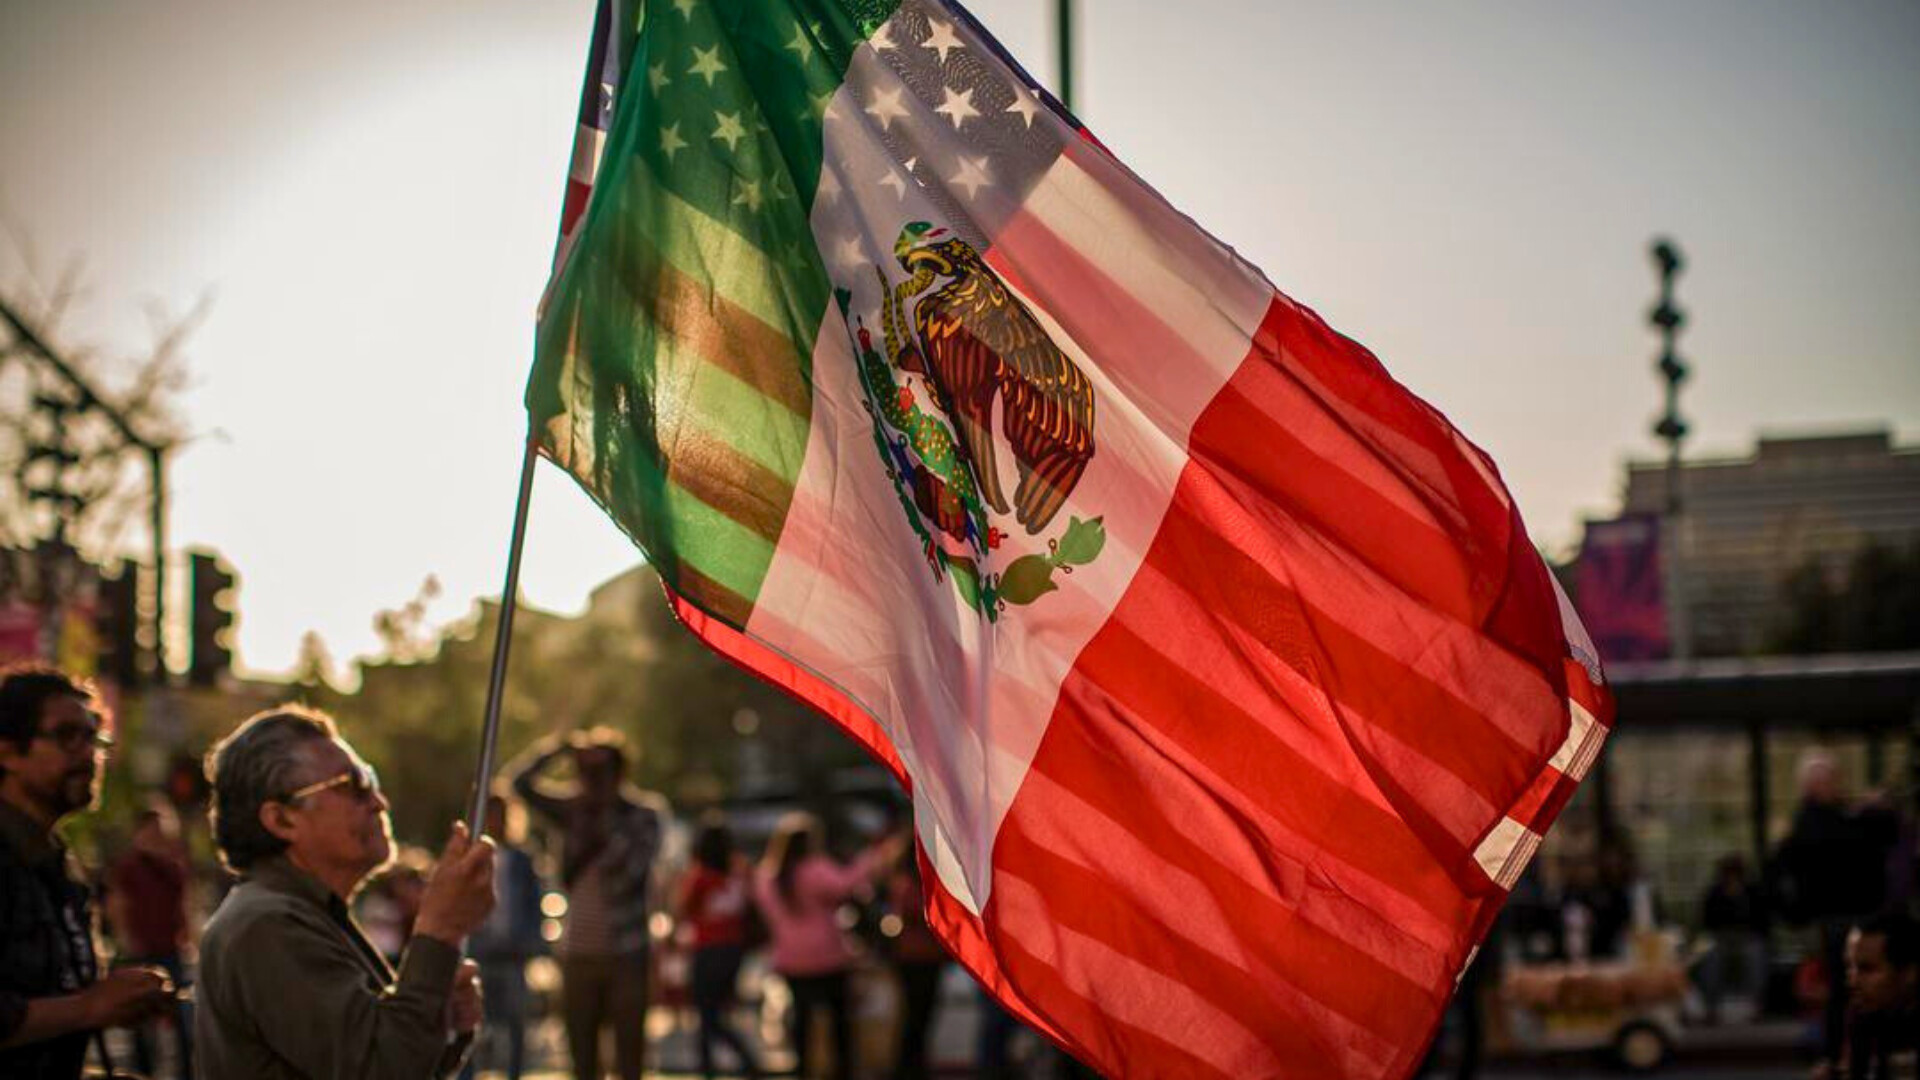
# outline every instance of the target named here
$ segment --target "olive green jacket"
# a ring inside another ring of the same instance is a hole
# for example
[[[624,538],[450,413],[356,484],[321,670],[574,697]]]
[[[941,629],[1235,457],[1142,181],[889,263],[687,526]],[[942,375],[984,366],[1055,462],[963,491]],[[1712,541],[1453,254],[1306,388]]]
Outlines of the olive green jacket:
[[[462,1063],[472,1038],[450,1038],[448,1001],[460,954],[453,946],[431,938],[412,938],[396,975],[352,919],[344,902],[318,881],[279,857],[255,865],[227,896],[208,923],[201,941],[194,1028],[199,1080],[421,1080],[450,1075]]]

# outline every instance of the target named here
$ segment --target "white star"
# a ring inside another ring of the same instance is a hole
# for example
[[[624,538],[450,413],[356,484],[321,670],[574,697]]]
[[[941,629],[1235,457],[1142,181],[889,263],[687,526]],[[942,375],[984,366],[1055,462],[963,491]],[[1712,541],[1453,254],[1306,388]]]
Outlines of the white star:
[[[670,164],[679,150],[689,146],[679,133],[680,124],[676,122],[660,130],[660,147]]]
[[[931,33],[928,38],[920,43],[921,47],[938,52],[940,61],[944,66],[949,52],[963,47],[961,41],[955,34],[953,25],[930,18]]]
[[[837,199],[843,190],[837,171],[829,167],[823,167],[819,175],[816,190],[817,197],[829,200]]]
[[[648,79],[651,89],[656,93],[662,89],[671,82],[666,70],[666,65],[663,61],[648,67]]]
[[[1023,117],[1026,127],[1030,129],[1039,107],[1037,100],[1027,91],[1017,83],[1011,85],[1014,100],[1002,111],[1016,113]]]
[[[943,87],[944,98],[943,103],[935,108],[935,112],[948,115],[957,131],[965,119],[979,116],[979,111],[973,107],[972,100],[974,91],[971,87],[963,91],[957,91],[951,87]]]
[[[904,199],[907,183],[906,179],[898,170],[890,168],[885,175],[877,182],[884,187],[890,187],[895,191],[897,199]]]
[[[673,0],[673,5],[683,16],[690,23],[693,11],[697,0]]]
[[[733,200],[733,205],[745,205],[751,211],[758,211],[762,203],[762,195],[758,181],[749,180],[741,182],[739,189]]]
[[[898,48],[898,43],[892,38],[892,23],[888,22],[882,24],[869,40],[869,45],[875,52],[879,52]]]
[[[695,60],[688,73],[705,76],[711,88],[718,74],[729,69],[718,59],[718,45],[706,49],[694,47]]]
[[[872,103],[864,111],[879,121],[883,131],[890,130],[890,124],[893,119],[906,117],[910,114],[901,101],[904,88],[896,87],[889,91],[876,91]]]
[[[809,61],[814,51],[814,44],[806,35],[804,28],[796,21],[793,37],[785,46],[786,50],[794,52],[802,63]]]
[[[726,143],[730,152],[737,148],[737,143],[748,134],[742,124],[738,113],[721,113],[716,110],[715,117],[717,125],[712,137]]]
[[[844,238],[836,247],[835,256],[835,264],[857,271],[866,261],[863,249],[858,236]]]
[[[916,155],[907,159],[903,164],[906,171],[910,176],[917,171],[918,165],[918,160]]]
[[[963,156],[959,158],[960,170],[958,174],[947,179],[948,184],[966,189],[968,198],[975,198],[981,187],[993,185],[987,167],[988,158],[971,158]]]

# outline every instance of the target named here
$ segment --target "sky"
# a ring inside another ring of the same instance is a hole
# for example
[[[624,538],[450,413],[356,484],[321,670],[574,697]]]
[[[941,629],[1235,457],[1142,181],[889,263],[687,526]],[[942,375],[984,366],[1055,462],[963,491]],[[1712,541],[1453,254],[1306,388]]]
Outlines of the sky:
[[[1689,4],[1451,0],[1444,4],[1085,0],[1079,5],[1076,112],[1115,154],[1177,206],[1382,360],[1496,459],[1537,542],[1557,553],[1577,543],[1581,519],[1616,509],[1626,461],[1663,453],[1647,431],[1660,409],[1656,338],[1644,321],[1657,289],[1648,242],[1671,235],[1684,252],[1682,353],[1696,369],[1682,396],[1690,456],[1741,455],[1758,435],[1888,426],[1903,443],[1920,441],[1920,4],[1690,0]],[[257,675],[287,671],[310,630],[342,661],[374,651],[373,613],[405,603],[431,574],[443,585],[428,617],[450,621],[501,587],[523,436],[534,310],[549,268],[594,0],[339,0],[319,6],[228,0],[0,0],[0,222],[32,243],[0,249],[0,289],[82,260],[87,290],[61,324],[61,341],[133,353],[149,342],[147,307],[212,309],[187,348],[192,380],[179,402],[192,438],[172,458],[171,541],[220,550],[241,574],[240,665]],[[562,474],[544,465],[535,486],[521,585],[530,604],[570,612],[638,554]],[[1057,83],[1050,2],[980,0],[970,9],[1045,84]]]

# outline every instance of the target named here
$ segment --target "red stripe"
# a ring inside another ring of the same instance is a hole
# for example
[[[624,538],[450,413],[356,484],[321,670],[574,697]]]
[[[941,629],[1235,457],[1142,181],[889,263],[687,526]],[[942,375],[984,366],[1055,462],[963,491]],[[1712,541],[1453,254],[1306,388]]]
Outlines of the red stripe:
[[[1427,516],[1409,512],[1418,502],[1380,457],[1344,424],[1317,425],[1311,445],[1294,434],[1304,424],[1287,413],[1312,419],[1328,415],[1301,385],[1276,364],[1249,364],[1209,407],[1207,424],[1194,431],[1193,452],[1274,502],[1292,520],[1332,540],[1361,559],[1380,576],[1434,608],[1463,620],[1473,618],[1470,569],[1456,544]]]
[[[584,212],[592,191],[592,185],[570,178],[567,183],[563,203],[560,232],[563,237],[571,234],[580,215]]]
[[[1137,1031],[1123,959],[1172,976],[1238,1027],[1266,1033],[1278,1076],[1371,1076],[1404,1071],[1424,1048],[1454,975],[1504,897],[1472,860],[1473,846],[1512,809],[1531,819],[1556,813],[1570,789],[1546,763],[1568,734],[1560,613],[1544,571],[1490,465],[1429,408],[1388,379],[1371,357],[1286,300],[1277,299],[1242,369],[1193,425],[1193,455],[1139,574],[1077,661],[994,851],[997,884],[1011,875],[1030,881],[1046,904],[1014,920],[997,885],[986,914],[992,942],[1011,958],[1010,942],[1055,932],[1048,964],[1094,973],[1074,988],[1097,1010],[1094,1018],[1060,1014],[1052,997],[1039,1006],[1074,1031],[1093,1018],[1110,1041],[1087,1045],[1097,1067],[1149,1074],[1177,1067]],[[1441,916],[1452,932],[1428,961],[1393,967],[1375,958],[1398,947],[1417,957],[1426,948],[1373,904],[1332,888],[1327,865],[1361,870]],[[1270,410],[1273,379],[1298,374],[1304,391],[1374,459],[1326,471],[1328,449],[1277,426]],[[1245,913],[1237,944],[1258,961],[1239,969],[1178,933],[1165,916],[1168,889],[1202,907]],[[1131,860],[1073,847],[1095,831],[1091,817],[1126,831],[1157,858]],[[1323,750],[1335,766],[1322,767],[1274,732],[1286,726],[1343,733]],[[1166,657],[1198,640],[1226,659],[1214,670],[1187,670]],[[1306,991],[1325,1013],[1284,1000],[1285,977],[1272,973],[1313,973]],[[1353,480],[1378,464],[1404,485],[1391,499]],[[1391,1063],[1360,1050],[1346,1023],[1378,1037]],[[1320,691],[1316,716],[1275,663]],[[1425,654],[1450,634],[1471,644],[1447,646],[1437,664]],[[1370,783],[1391,809],[1351,790]]]
[[[1197,784],[1169,759],[1128,757],[1124,738],[1107,738],[1100,709],[1079,716],[1064,707],[1049,732],[1047,767],[1035,770],[996,840],[995,867],[1033,883],[1058,913],[1098,907],[1103,918],[1125,913],[1124,922],[1075,928],[1179,982],[1255,1031],[1269,1030],[1277,1014],[1336,1034],[1338,1042],[1384,1045],[1400,1013],[1438,1007],[1419,980],[1448,971],[1449,960],[1402,938],[1398,950],[1372,948],[1392,927],[1347,901],[1328,903],[1336,893],[1323,869],[1264,843],[1268,839],[1204,784]],[[1120,815],[1111,812],[1115,802],[1133,803]],[[1256,1013],[1241,1014],[1256,1001]]]
[[[1124,608],[1082,654],[1060,697],[1110,712],[1109,721],[1130,726],[1130,736],[1157,757],[1205,765],[1210,798],[1225,802],[1235,816],[1261,815],[1281,832],[1266,839],[1301,860],[1332,851],[1336,861],[1377,885],[1349,881],[1347,887],[1391,891],[1438,922],[1452,917],[1455,911],[1432,886],[1445,882],[1431,853],[1388,810],[1385,800],[1367,797],[1365,772],[1355,768],[1338,777],[1328,771],[1346,762],[1333,743],[1341,736],[1318,718],[1291,709],[1292,691],[1270,684],[1264,694],[1242,672],[1193,670],[1173,661],[1151,642],[1179,624],[1193,603],[1191,596],[1170,590],[1130,591]],[[1326,733],[1300,743],[1276,733],[1310,727]]]
[[[1560,770],[1548,766],[1536,775],[1533,782],[1517,801],[1508,810],[1506,816],[1536,832],[1544,832],[1550,821],[1540,822],[1542,814],[1564,777]]]

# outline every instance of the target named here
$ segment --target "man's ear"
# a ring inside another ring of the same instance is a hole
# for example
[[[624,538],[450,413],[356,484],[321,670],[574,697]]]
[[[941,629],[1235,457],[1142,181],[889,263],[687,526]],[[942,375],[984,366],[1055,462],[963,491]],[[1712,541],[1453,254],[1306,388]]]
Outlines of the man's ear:
[[[290,842],[297,827],[288,807],[284,804],[276,801],[268,801],[261,805],[258,812],[258,819],[263,828],[271,835],[279,839]]]

